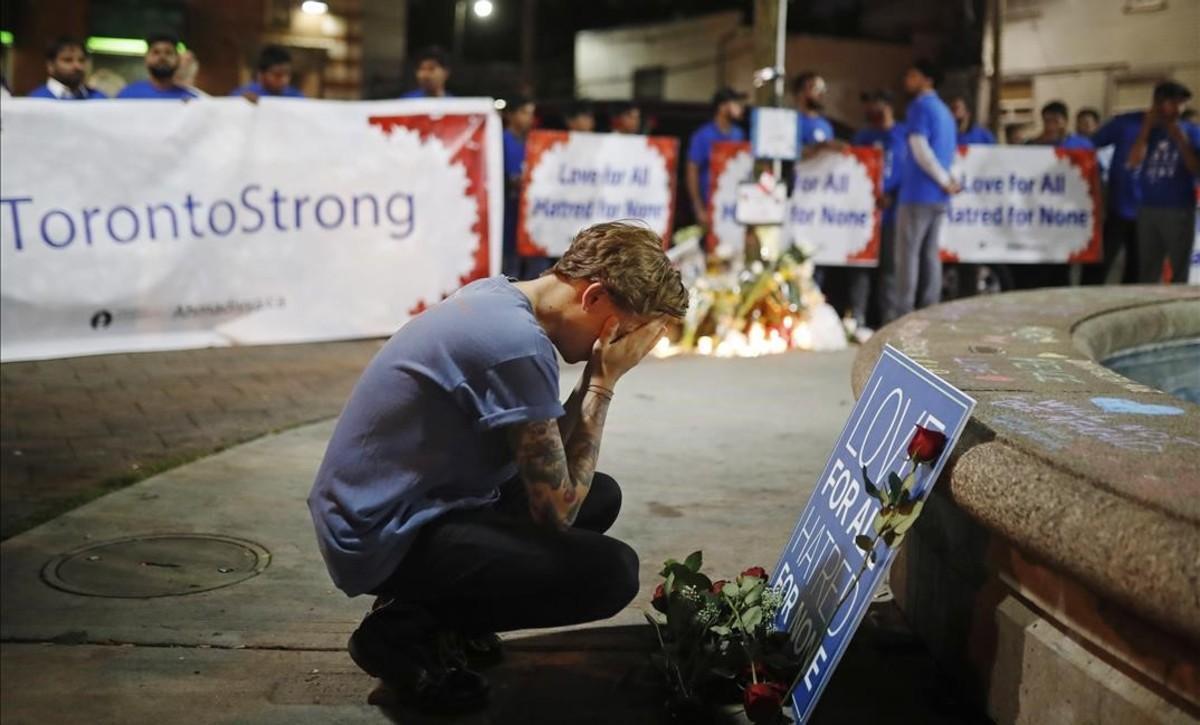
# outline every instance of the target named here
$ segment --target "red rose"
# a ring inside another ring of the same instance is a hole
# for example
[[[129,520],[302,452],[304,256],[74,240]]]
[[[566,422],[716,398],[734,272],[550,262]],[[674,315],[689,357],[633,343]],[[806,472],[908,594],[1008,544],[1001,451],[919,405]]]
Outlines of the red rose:
[[[741,577],[752,577],[766,580],[768,577],[766,570],[762,567],[758,566],[754,566],[749,568],[742,572]]]
[[[909,457],[919,464],[936,460],[941,453],[947,441],[946,435],[941,432],[918,426],[909,444],[907,452]]]
[[[668,599],[663,584],[660,583],[656,588],[653,595],[651,604],[654,609],[666,615],[668,607]]]
[[[722,590],[726,583],[726,580],[718,580],[712,584],[710,591],[714,594],[720,594]]]
[[[786,688],[779,683],[767,682],[761,682],[747,686],[744,692],[744,708],[747,716],[753,723],[773,723],[778,721],[784,699],[786,695]]]

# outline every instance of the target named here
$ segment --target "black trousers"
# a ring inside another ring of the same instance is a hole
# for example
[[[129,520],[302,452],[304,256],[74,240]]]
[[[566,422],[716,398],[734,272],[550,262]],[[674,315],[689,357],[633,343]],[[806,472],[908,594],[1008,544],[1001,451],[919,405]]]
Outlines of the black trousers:
[[[521,479],[513,479],[501,487],[501,498],[494,507],[451,512],[426,525],[392,576],[372,594],[395,599],[385,608],[392,632],[418,639],[437,628],[452,628],[468,635],[577,624],[611,617],[628,605],[637,594],[639,583],[639,560],[632,547],[604,534],[618,516],[622,495],[615,479],[597,472],[572,529],[556,532],[533,522],[528,511],[528,501]]]
[[[1120,276],[1120,283],[1125,284],[1137,283],[1140,264],[1136,221],[1122,218],[1117,212],[1110,211],[1104,223],[1103,238],[1104,260],[1100,263],[1087,265],[1083,267],[1082,283],[1088,285],[1098,285],[1105,284],[1109,273],[1116,263],[1118,252],[1123,248],[1125,252],[1124,266]]]

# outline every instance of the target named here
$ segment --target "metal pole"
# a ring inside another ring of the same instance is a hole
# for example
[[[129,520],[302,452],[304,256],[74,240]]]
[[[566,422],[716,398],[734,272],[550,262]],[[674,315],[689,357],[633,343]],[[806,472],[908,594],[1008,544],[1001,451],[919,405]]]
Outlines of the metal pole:
[[[522,80],[526,87],[524,92],[531,97],[536,96],[536,80],[534,76],[534,64],[536,29],[536,0],[522,0],[521,57],[521,70]]]
[[[992,67],[992,73],[989,97],[989,125],[997,138],[1001,138],[1002,131],[1000,127],[1001,115],[1001,92],[1003,79],[1002,66],[1002,34],[1003,19],[1005,12],[1005,0],[992,0],[991,11]]]
[[[465,31],[467,15],[467,0],[456,0],[455,5],[454,30],[453,39],[453,53],[455,61],[462,61]]]
[[[786,72],[787,12],[788,0],[779,0],[775,47],[775,60],[774,67],[777,73],[774,84],[775,107],[783,107],[786,87]],[[781,179],[782,173],[782,160],[775,159],[772,165],[773,175],[777,181]]]

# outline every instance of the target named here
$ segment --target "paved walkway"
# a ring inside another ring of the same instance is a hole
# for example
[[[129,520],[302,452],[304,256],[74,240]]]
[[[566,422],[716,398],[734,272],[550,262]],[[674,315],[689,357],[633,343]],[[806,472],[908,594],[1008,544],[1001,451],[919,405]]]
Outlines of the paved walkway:
[[[99,495],[155,473],[273,431],[336,416],[365,364],[382,343],[377,340],[325,344],[213,349],[143,354],[123,354],[1,365],[0,370],[0,539],[5,539]]]
[[[304,499],[332,426],[328,421],[269,435],[155,476],[93,501],[0,543],[0,673],[5,723],[129,723],[152,722],[321,723],[424,722],[394,708],[345,655],[344,642],[369,604],[365,599],[349,600],[334,590],[319,559]],[[494,705],[485,713],[455,721],[461,723],[654,723],[660,694],[647,674],[648,630],[641,621],[663,560],[703,548],[713,574],[733,573],[750,564],[772,566],[852,404],[848,381],[851,353],[792,354],[756,360],[677,359],[648,362],[623,382],[608,424],[600,465],[624,485],[624,507],[613,533],[634,545],[642,559],[641,593],[632,606],[612,620],[569,631],[508,634],[509,660],[493,673]],[[960,723],[972,721],[938,684],[939,676],[920,646],[868,622],[857,637],[812,722],[820,723],[876,722]],[[62,554],[116,539],[162,535],[216,535],[221,542],[244,541],[258,556],[224,565],[180,544],[153,557],[123,558],[109,550],[61,559]],[[316,370],[361,366],[371,344],[328,347],[322,364],[304,348],[277,348],[274,366],[262,362],[256,371],[266,386],[308,363],[312,376],[297,395],[320,385]],[[141,587],[223,581],[230,585],[181,596],[138,598],[87,596],[50,587],[47,578],[129,594]],[[336,408],[349,382],[327,396]],[[193,384],[210,379],[195,371]]]

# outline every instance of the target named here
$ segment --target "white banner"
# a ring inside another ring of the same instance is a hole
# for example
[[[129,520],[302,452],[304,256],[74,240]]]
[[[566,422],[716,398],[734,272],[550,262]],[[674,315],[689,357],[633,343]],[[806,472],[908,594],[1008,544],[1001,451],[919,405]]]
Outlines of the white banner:
[[[258,104],[219,98],[192,102],[102,101],[79,104],[7,98],[0,110],[0,249],[0,360],[9,361],[113,352],[326,340],[389,335],[415,313],[470,281],[498,270],[502,200],[499,122],[488,99],[345,102],[264,99]]]
[[[942,258],[951,261],[991,263],[1096,262],[1102,257],[1102,223],[1100,190],[1095,155],[1092,150],[1070,150],[1046,146],[961,146],[951,173],[964,188],[951,199],[941,237]]]
[[[850,147],[840,151],[824,151],[796,164],[794,185],[785,226],[788,241],[809,252],[816,264],[836,266],[876,266],[878,258],[881,216],[876,204],[881,182],[882,152],[878,148]]]
[[[577,133],[562,131],[533,131],[528,138],[518,228],[518,251],[525,256],[561,256],[579,230],[594,223],[623,219],[641,220],[666,241],[672,232],[678,143],[675,138],[620,134]]]

